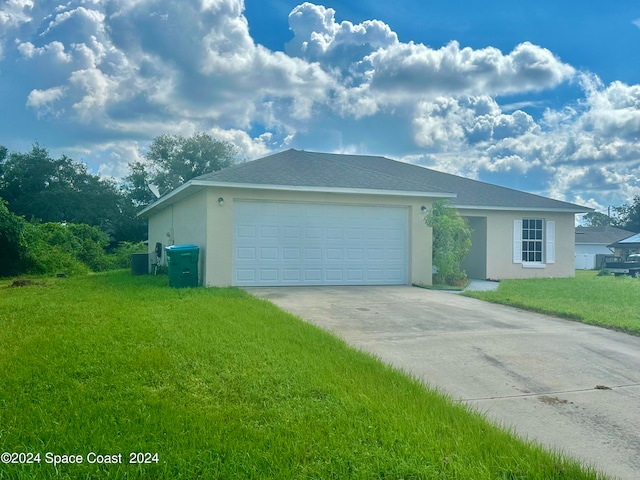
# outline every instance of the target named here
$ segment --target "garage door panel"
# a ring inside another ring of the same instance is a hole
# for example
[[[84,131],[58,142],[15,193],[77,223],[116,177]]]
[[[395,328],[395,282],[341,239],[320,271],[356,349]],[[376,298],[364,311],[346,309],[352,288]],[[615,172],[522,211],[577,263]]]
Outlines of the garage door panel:
[[[322,237],[322,229],[318,227],[306,227],[305,230],[305,238],[310,239],[321,239]]]
[[[364,249],[360,248],[351,248],[347,249],[347,260],[351,260],[358,261],[363,260],[365,257],[364,253]]]
[[[296,248],[286,247],[282,249],[283,259],[283,260],[298,261],[300,260],[301,256],[300,248]]]
[[[326,271],[326,281],[329,282],[338,282],[338,283],[342,282],[344,278],[342,269],[337,269],[327,268]]]
[[[364,282],[365,277],[364,274],[364,269],[355,269],[351,268],[346,270],[347,276],[347,281],[352,282]]]
[[[347,228],[346,235],[346,239],[349,240],[360,240],[364,239],[364,228]]]
[[[256,260],[256,248],[248,247],[240,247],[237,251],[237,258],[240,260]]]
[[[259,259],[262,260],[278,260],[279,250],[277,247],[273,247],[265,248],[264,247],[260,249],[260,254]]]
[[[260,229],[260,237],[263,239],[277,239],[279,235],[279,231],[278,227],[274,226],[262,226]]]
[[[322,258],[322,252],[321,248],[311,249],[308,248],[304,250],[304,260],[310,261],[321,260]]]
[[[343,260],[343,253],[342,249],[331,248],[327,248],[329,249],[326,249],[326,259],[330,261],[333,260]]]
[[[301,229],[300,227],[290,226],[284,226],[282,229],[282,235],[284,239],[295,239],[297,240],[301,238]]]
[[[393,261],[398,260],[398,261],[403,259],[404,257],[404,253],[405,252],[400,249],[388,249],[386,252],[386,258]]]
[[[236,201],[234,203],[234,245],[233,272],[235,285],[277,285],[406,284],[408,277],[408,209],[399,207],[384,207]]]
[[[252,238],[250,239],[256,238],[256,228],[257,227],[253,226],[242,225],[237,227],[236,232],[236,236],[240,238]]]
[[[278,273],[278,269],[274,268],[272,269],[265,268],[261,268],[259,271],[260,282],[269,282],[274,283],[279,281]]]
[[[243,284],[253,283],[256,282],[256,277],[255,273],[256,273],[255,269],[243,269],[239,268],[241,269],[236,269],[235,274],[237,281]]]
[[[316,269],[305,269],[304,272],[304,281],[307,282],[316,282],[321,283],[322,281],[322,269],[318,268]]]
[[[299,282],[301,279],[301,273],[299,269],[292,269],[284,268],[283,270],[282,268],[282,273],[283,277],[282,278],[284,282]]]

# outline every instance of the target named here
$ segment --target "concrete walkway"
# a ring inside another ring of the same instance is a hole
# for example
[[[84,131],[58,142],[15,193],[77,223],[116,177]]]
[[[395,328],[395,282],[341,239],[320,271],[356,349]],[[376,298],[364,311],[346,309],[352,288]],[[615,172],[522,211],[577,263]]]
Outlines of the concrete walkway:
[[[640,338],[608,330],[492,304],[461,296],[411,287],[281,287],[247,289],[255,295],[268,299],[282,308],[338,335],[354,346],[371,353],[486,414],[488,418],[513,429],[520,435],[559,450],[613,477],[624,479],[638,479],[640,470]]]
[[[479,280],[471,279],[469,285],[465,289],[465,291],[494,291],[498,289],[499,283],[495,281]]]

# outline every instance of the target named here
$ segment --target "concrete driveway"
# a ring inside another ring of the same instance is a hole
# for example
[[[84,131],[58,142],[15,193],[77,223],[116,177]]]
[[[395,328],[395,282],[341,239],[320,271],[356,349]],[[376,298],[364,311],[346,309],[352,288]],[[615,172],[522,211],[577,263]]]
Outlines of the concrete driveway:
[[[640,474],[640,338],[578,323],[491,304],[454,294],[401,286],[397,287],[288,287],[247,289],[253,294],[271,301],[285,310],[334,333],[354,346],[371,353],[486,414],[488,418],[513,429],[520,435],[561,451],[613,477],[636,480]]]

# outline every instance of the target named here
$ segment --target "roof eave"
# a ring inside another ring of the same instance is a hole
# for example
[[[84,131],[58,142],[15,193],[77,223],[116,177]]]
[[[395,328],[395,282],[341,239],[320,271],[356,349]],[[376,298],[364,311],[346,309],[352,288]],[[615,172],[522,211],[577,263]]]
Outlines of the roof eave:
[[[457,198],[455,193],[432,191],[416,191],[394,190],[379,189],[357,188],[335,187],[299,186],[291,185],[255,184],[244,183],[201,181],[199,184],[206,186],[224,187],[233,188],[249,189],[308,192],[331,193],[368,194],[390,196],[411,196],[439,198]]]
[[[182,193],[189,188],[196,187],[211,187],[286,191],[353,194],[362,195],[395,196],[435,198],[456,198],[457,194],[445,192],[389,190],[379,189],[351,188],[325,187],[255,184],[228,182],[217,182],[205,180],[191,180],[156,201],[145,208],[136,215],[140,217],[148,216],[151,211],[156,209]]]
[[[575,214],[586,213],[594,210],[592,208],[576,206],[576,208],[562,207],[521,207],[493,206],[471,205],[461,205],[453,203],[453,205],[456,209],[463,210],[480,210],[503,211],[514,211],[537,212],[573,213]]]
[[[198,181],[194,180],[190,180],[185,183],[179,187],[173,190],[169,193],[161,197],[157,200],[151,204],[146,207],[137,214],[137,217],[142,217],[147,216],[148,213],[180,194],[192,186],[202,186],[205,182]]]

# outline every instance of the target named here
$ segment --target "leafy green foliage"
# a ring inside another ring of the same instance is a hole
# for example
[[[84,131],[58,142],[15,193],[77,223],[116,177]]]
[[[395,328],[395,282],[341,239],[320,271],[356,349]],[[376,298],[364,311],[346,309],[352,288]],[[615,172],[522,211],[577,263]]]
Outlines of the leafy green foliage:
[[[146,252],[147,248],[144,243],[123,242],[115,247],[110,247],[106,234],[96,227],[83,224],[62,224],[50,222],[45,224],[31,223],[10,213],[4,204],[0,202],[0,277],[18,275],[23,273],[36,274],[50,274],[63,273],[67,275],[85,274],[90,271],[97,272],[130,267],[132,253]]]
[[[425,217],[425,223],[433,229],[433,236],[432,257],[433,265],[437,267],[437,271],[434,275],[434,283],[438,284],[453,285],[466,279],[466,274],[461,268],[461,262],[471,248],[471,235],[472,231],[468,224],[446,200],[433,202],[432,208]]]
[[[25,257],[26,249],[23,239],[24,220],[10,212],[7,207],[5,201],[0,198],[0,276],[6,276],[15,275],[21,273],[21,266]]]
[[[614,208],[617,218],[615,224],[632,232],[640,232],[640,196],[634,196],[633,202]]]
[[[132,256],[135,253],[145,253],[148,251],[145,243],[141,242],[136,243],[128,242],[121,242],[116,248],[109,252],[108,256],[109,260],[109,269],[127,269],[131,268]]]
[[[51,158],[47,150],[36,143],[28,153],[13,152],[8,155],[5,147],[0,148],[0,196],[7,201],[12,212],[27,219],[45,222],[64,222],[97,226],[115,240],[140,240],[144,237],[146,229],[144,222],[136,218],[134,206],[119,189],[115,183],[88,172],[86,165],[75,161],[64,155],[58,159]]]
[[[89,269],[87,265],[83,264],[69,248],[69,242],[65,242],[66,235],[56,235],[55,228],[51,228],[51,224],[40,225],[32,223],[25,223],[23,232],[26,249],[26,255],[21,266],[22,272],[33,274],[51,274],[62,273],[66,275],[88,274]],[[54,244],[49,243],[53,239]]]
[[[612,224],[612,218],[605,214],[598,212],[589,212],[582,217],[582,222],[583,226],[588,227],[604,226]]]
[[[165,194],[181,185],[192,178],[228,167],[232,165],[238,152],[237,148],[229,142],[217,140],[205,133],[197,133],[190,137],[184,137],[177,135],[162,134],[154,139],[146,156],[146,162],[134,162],[129,165],[130,173],[126,178],[125,189],[128,195],[136,205],[145,205],[154,201],[155,197],[148,188],[150,184],[157,185],[161,194]]]

